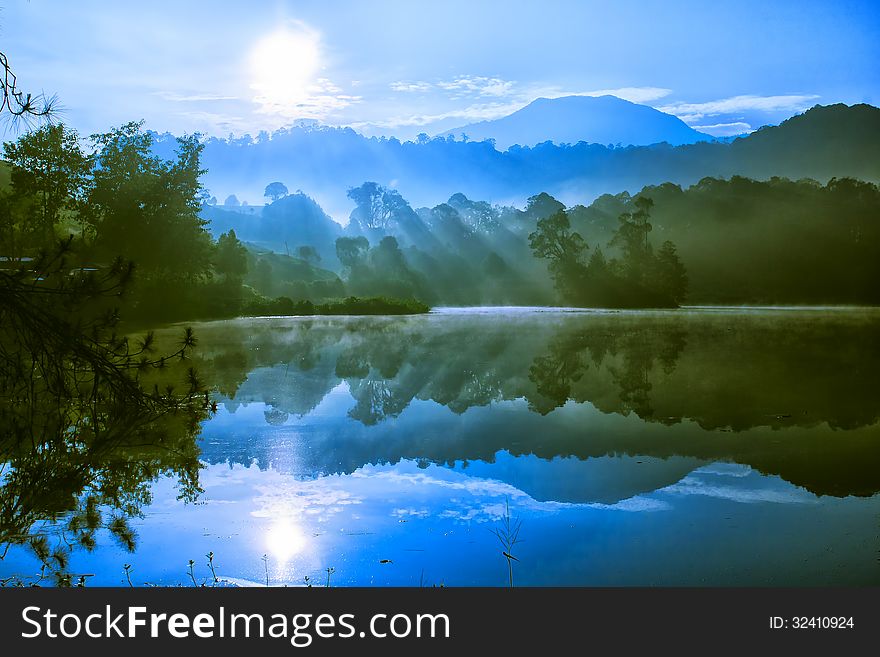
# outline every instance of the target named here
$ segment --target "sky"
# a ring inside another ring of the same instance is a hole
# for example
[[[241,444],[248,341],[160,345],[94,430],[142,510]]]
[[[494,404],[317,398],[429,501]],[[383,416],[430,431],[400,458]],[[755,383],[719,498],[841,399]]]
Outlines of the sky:
[[[349,126],[365,134],[410,139],[423,132],[430,135],[477,121],[502,117],[540,97],[611,94],[674,114],[696,129],[718,136],[740,134],[783,120],[816,104],[880,102],[880,2],[872,0],[694,2],[669,0],[615,1],[371,0],[152,1],[148,3],[88,0],[0,0],[0,44],[24,90],[58,95],[63,111],[62,120],[87,135],[142,118],[156,132],[252,135],[306,121]]]

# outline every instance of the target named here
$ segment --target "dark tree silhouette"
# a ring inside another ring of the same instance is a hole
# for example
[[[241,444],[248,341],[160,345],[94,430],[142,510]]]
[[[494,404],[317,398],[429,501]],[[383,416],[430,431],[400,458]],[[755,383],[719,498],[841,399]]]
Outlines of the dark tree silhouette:
[[[564,210],[559,210],[548,217],[538,220],[536,230],[529,235],[529,244],[535,256],[549,260],[549,269],[557,288],[568,301],[576,301],[579,289],[583,283],[583,258],[588,248],[582,237],[577,233],[572,231],[568,217]]]
[[[287,186],[280,182],[272,182],[267,185],[264,192],[264,197],[268,198],[273,202],[288,195],[289,192]]]
[[[246,247],[237,238],[234,230],[231,230],[221,235],[218,239],[215,255],[215,268],[217,272],[224,276],[227,282],[239,286],[248,271],[248,255]]]

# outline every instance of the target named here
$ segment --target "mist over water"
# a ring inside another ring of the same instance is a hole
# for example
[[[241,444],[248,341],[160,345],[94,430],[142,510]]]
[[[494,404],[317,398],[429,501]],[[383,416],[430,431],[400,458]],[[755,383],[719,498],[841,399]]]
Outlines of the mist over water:
[[[880,312],[870,309],[687,309],[683,311],[597,311],[561,308],[441,308],[425,316],[243,319],[200,324],[194,365],[213,385],[219,412],[204,422],[198,439],[201,494],[190,504],[179,501],[173,477],[152,483],[153,498],[131,522],[138,539],[133,554],[102,535],[94,552],[73,551],[73,569],[100,571],[95,583],[119,584],[124,562],[133,564],[135,581],[164,584],[184,582],[186,561],[214,551],[220,576],[238,584],[265,584],[264,553],[272,585],[320,581],[334,567],[333,585],[505,585],[508,571],[492,529],[503,519],[506,507],[523,523],[515,574],[517,585],[724,584],[780,585],[877,583],[877,515],[880,510],[880,411],[872,388],[880,357],[877,340]],[[0,566],[0,574],[26,571],[36,563],[24,548],[13,547]],[[159,331],[160,342],[176,330]]]

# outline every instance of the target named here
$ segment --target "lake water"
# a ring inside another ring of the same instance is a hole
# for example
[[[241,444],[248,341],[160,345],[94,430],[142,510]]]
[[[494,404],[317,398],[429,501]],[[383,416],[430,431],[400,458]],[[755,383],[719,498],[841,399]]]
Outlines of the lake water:
[[[193,361],[219,404],[196,438],[201,492],[194,501],[181,501],[179,476],[147,477],[142,503],[129,522],[136,534],[133,553],[100,530],[94,549],[71,549],[70,571],[92,574],[89,585],[124,584],[126,563],[135,584],[192,584],[187,563],[192,558],[197,582],[208,576],[205,554],[213,550],[218,577],[238,585],[327,584],[334,586],[506,586],[511,576],[501,542],[506,517],[519,532],[511,571],[516,585],[880,585],[880,311],[859,309],[687,309],[667,312],[484,308],[446,309],[415,317],[258,318],[195,324],[199,345]],[[0,577],[39,571],[39,563],[26,547],[13,545],[0,563]],[[41,529],[49,537],[64,515]]]

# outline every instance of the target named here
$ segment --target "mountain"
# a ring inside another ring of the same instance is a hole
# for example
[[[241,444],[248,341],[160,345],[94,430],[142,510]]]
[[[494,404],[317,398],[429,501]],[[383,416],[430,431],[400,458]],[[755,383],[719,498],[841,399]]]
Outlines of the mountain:
[[[691,128],[678,118],[647,106],[633,103],[611,95],[597,97],[570,96],[551,99],[539,98],[520,110],[499,119],[470,124],[445,132],[442,136],[465,134],[469,139],[479,141],[492,138],[501,151],[513,145],[532,146],[550,140],[557,144],[582,142],[603,144],[634,145],[648,145],[664,142],[674,145],[691,144],[700,141],[709,141],[713,138]]]
[[[202,180],[211,193],[221,199],[233,193],[252,204],[260,203],[267,183],[281,180],[291,189],[302,189],[319,203],[324,211],[343,224],[353,207],[346,190],[370,180],[399,191],[414,207],[438,205],[457,192],[492,203],[523,205],[527,198],[544,190],[568,205],[587,203],[605,193],[638,192],[642,187],[667,182],[691,186],[706,176],[725,177],[736,175],[759,179],[781,176],[796,180],[805,176],[821,182],[844,176],[880,183],[880,109],[869,105],[817,106],[774,127],[766,127],[730,143],[704,142],[675,146],[660,144],[609,148],[600,144],[556,145],[546,142],[533,147],[516,146],[501,152],[489,141],[459,141],[439,137],[412,142],[363,136],[351,129],[309,126],[291,128],[255,138],[207,139],[202,162],[207,171]],[[176,145],[171,135],[160,135],[157,145],[171,150]]]

